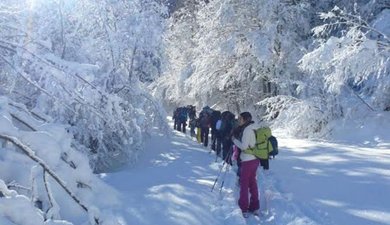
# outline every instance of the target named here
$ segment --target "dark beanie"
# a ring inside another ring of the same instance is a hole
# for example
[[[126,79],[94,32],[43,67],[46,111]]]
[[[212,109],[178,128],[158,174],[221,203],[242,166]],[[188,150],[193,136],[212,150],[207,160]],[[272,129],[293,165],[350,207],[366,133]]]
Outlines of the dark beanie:
[[[252,119],[252,115],[248,112],[243,112],[239,115],[244,119],[244,121],[250,122]]]

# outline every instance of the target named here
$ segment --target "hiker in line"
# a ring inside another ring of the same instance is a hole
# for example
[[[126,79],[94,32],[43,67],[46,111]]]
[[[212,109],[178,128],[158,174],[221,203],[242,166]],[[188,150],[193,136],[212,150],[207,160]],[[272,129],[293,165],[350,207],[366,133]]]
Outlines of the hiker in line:
[[[173,111],[173,115],[172,119],[174,120],[174,125],[173,129],[176,130],[178,129],[178,114],[179,108],[177,108]]]
[[[236,172],[238,179],[240,175],[240,170],[241,162],[240,155],[242,150],[238,147],[235,145],[233,145],[233,151],[232,162],[235,161],[237,166],[237,170]],[[239,140],[242,140],[242,137],[244,129],[247,127],[247,124],[237,125],[233,130],[232,133],[233,138],[235,138]]]
[[[196,110],[195,106],[190,105],[186,107],[188,108],[189,125],[190,129],[190,133],[191,137],[195,137],[196,136],[195,132],[196,124]]]
[[[252,120],[252,115],[248,112],[244,112],[240,114],[238,122],[240,127],[241,126],[244,128],[240,139],[236,139],[233,135],[232,140],[235,145],[242,150],[239,157],[241,161],[240,170],[240,180],[239,178],[240,186],[240,196],[238,202],[240,208],[244,217],[247,218],[251,212],[252,213],[258,215],[260,206],[259,199],[259,195],[256,176],[256,172],[260,162],[254,155],[245,153],[246,149],[255,147],[256,143],[255,130],[254,122]]]
[[[235,119],[235,115],[229,111],[224,111],[221,116],[222,118],[222,122],[220,132],[221,137],[222,141],[222,159],[226,161],[227,163],[231,164],[231,158],[228,156],[232,154],[229,154],[232,150],[233,143],[231,137],[232,139],[232,131],[235,127],[236,126]]]
[[[196,118],[198,119],[195,119],[194,124],[195,122],[196,134],[196,139],[198,143],[202,143],[201,136],[201,129],[200,122],[200,118]]]
[[[221,117],[217,120],[215,128],[215,147],[216,155],[220,157],[221,157],[222,143],[222,136],[221,132],[222,124],[222,117]]]
[[[176,118],[177,120],[177,130],[179,131],[183,131],[181,132],[186,133],[187,119],[187,108],[185,107],[181,107],[176,110],[178,111],[177,114]]]
[[[201,141],[206,148],[208,145],[208,139],[209,131],[211,123],[211,113],[212,111],[210,107],[206,106],[202,109],[202,110],[199,115],[199,119],[201,134]]]
[[[211,149],[215,151],[216,151],[216,144],[218,133],[218,129],[217,131],[216,125],[218,121],[221,117],[221,112],[217,110],[214,110],[211,115]]]

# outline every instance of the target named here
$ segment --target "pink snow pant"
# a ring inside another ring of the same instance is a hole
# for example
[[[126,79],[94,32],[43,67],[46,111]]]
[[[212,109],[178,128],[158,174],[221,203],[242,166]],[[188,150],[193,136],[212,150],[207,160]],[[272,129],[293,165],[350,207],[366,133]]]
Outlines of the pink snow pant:
[[[260,163],[258,159],[247,161],[241,162],[240,171],[240,196],[238,202],[240,209],[244,212],[252,211],[257,210],[260,208],[259,200],[259,196],[256,176],[256,172],[258,167]],[[249,192],[250,194],[250,200],[249,197]]]

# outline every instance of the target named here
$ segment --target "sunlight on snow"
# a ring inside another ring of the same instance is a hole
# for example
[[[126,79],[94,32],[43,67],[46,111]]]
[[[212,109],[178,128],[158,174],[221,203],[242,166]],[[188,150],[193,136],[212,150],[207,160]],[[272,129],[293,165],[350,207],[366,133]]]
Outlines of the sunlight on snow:
[[[308,168],[296,167],[297,166],[293,167],[293,169],[298,170],[300,170],[306,172],[306,173],[311,175],[315,175],[328,176],[323,172],[325,171],[315,168]]]
[[[347,170],[343,169],[341,170],[340,171],[340,172],[344,172],[346,174],[344,175],[351,176],[355,176],[360,177],[367,176],[370,174],[366,171],[358,171],[349,169]]]
[[[153,165],[158,166],[167,166],[172,162],[170,161],[156,160],[154,160],[152,161]]]
[[[156,159],[151,162],[156,166],[166,166],[173,162],[174,161],[179,158],[180,155],[179,154],[169,153],[161,153],[160,156],[164,159]]]
[[[204,168],[199,166],[194,166],[191,168],[193,173],[197,175],[202,175],[206,173],[208,171]]]
[[[364,168],[359,168],[344,170],[339,170],[349,176],[381,176],[385,179],[390,179],[390,169],[385,169],[370,167],[362,167]]]
[[[199,184],[209,186],[211,187],[213,183],[213,181],[209,179],[208,180],[204,179],[196,179],[195,182]]]
[[[180,142],[172,141],[172,144],[174,145],[188,147],[190,146],[186,143]]]
[[[325,205],[336,207],[345,207],[347,204],[343,202],[333,200],[325,199],[317,199],[317,201]]]
[[[318,156],[313,156],[301,157],[299,158],[310,162],[313,162],[323,164],[333,164],[342,162],[346,162],[349,160],[340,157],[327,155],[316,155]]]
[[[175,159],[179,158],[177,154],[167,153],[163,153],[159,155],[163,156],[161,157],[171,160],[177,160]]]
[[[366,210],[354,209],[351,209],[347,210],[347,212],[355,216],[363,218],[369,220],[382,223],[385,224],[390,225],[390,212],[386,212],[374,210]]]

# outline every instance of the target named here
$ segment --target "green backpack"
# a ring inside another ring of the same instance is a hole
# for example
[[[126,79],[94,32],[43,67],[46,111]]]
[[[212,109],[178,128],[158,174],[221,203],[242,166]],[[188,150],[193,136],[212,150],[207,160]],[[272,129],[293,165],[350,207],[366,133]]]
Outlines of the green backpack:
[[[253,148],[249,148],[244,151],[245,153],[254,155],[255,156],[260,159],[268,159],[270,154],[273,150],[273,146],[270,142],[269,138],[273,137],[272,136],[271,129],[268,127],[262,127],[255,130],[254,130],[256,138],[256,146]]]

